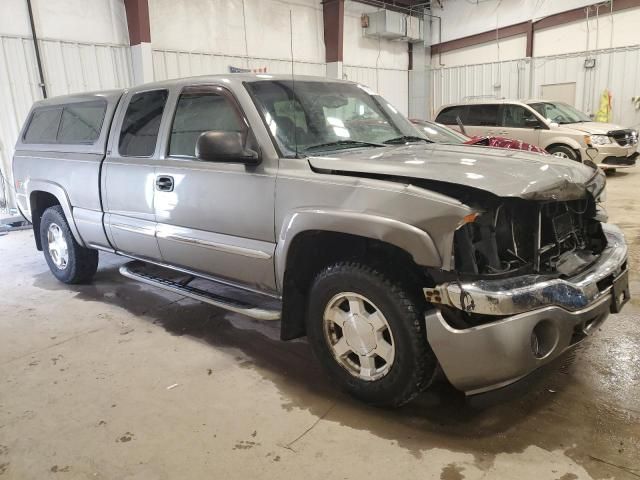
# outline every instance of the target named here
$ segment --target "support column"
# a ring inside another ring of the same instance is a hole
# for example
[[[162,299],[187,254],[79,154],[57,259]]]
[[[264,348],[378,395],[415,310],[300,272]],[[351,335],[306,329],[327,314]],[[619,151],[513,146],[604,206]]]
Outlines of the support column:
[[[409,104],[408,113],[409,118],[429,120],[431,116],[431,64],[433,19],[438,18],[431,15],[427,9],[423,14],[424,38],[423,42],[413,43],[409,51],[410,58],[409,67]]]
[[[341,79],[343,78],[343,45],[344,23],[344,0],[323,0],[323,12],[324,34],[325,50],[326,72],[326,77]]]
[[[125,5],[131,50],[134,84],[138,84],[150,82],[154,81],[149,15],[148,0],[124,0]]]

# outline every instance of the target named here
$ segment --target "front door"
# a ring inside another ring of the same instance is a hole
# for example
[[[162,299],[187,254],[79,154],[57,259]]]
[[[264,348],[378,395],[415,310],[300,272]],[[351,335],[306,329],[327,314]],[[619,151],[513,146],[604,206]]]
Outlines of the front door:
[[[103,164],[102,177],[102,196],[106,231],[112,245],[120,252],[159,261],[161,257],[156,236],[156,224],[154,202],[154,194],[156,178],[155,167],[159,131],[168,97],[168,90],[160,89],[131,94],[123,99],[124,116],[117,115],[110,141],[108,154]]]
[[[532,145],[539,146],[542,124],[534,114],[528,109],[520,105],[512,104],[504,104],[500,113],[501,121],[500,136],[528,143]]]
[[[265,163],[255,166],[249,166],[242,163],[201,161],[196,156],[196,142],[201,133],[207,131],[226,131],[241,132],[244,138],[250,135],[249,124],[232,94],[225,87],[210,85],[194,85],[183,89],[175,100],[175,112],[164,143],[166,154],[156,170],[155,213],[157,223],[157,238],[162,257],[166,263],[203,273],[256,289],[275,291],[274,256],[275,247],[274,218],[275,167]]]

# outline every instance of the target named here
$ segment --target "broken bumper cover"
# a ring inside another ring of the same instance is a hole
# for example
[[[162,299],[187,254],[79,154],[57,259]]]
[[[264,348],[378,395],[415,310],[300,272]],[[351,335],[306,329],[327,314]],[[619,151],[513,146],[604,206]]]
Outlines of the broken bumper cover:
[[[426,299],[431,303],[448,305],[470,313],[505,316],[522,313],[549,306],[556,306],[571,311],[581,310],[608,293],[606,289],[607,279],[612,279],[621,274],[626,267],[627,249],[622,232],[615,225],[603,224],[603,230],[609,243],[596,262],[585,271],[570,279],[551,278],[545,275],[532,274],[511,278],[492,280],[481,280],[466,282],[445,283],[434,288],[424,288]]]
[[[442,303],[469,312],[501,316],[497,321],[465,329],[457,329],[451,326],[438,308],[431,311],[425,316],[427,338],[447,377],[454,386],[469,395],[484,392],[505,386],[518,380],[555,358],[595,330],[607,317],[611,311],[617,311],[629,298],[626,267],[627,249],[622,232],[614,225],[603,225],[609,243],[599,258],[588,270],[570,279],[549,279],[545,276],[529,275],[512,279],[492,280],[440,285],[434,289],[425,289],[426,298],[433,303]]]

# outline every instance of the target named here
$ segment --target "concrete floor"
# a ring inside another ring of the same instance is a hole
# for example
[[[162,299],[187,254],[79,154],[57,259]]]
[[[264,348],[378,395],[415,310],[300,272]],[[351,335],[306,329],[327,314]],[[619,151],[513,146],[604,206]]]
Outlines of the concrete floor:
[[[60,478],[70,479],[337,478],[458,479],[538,479],[640,478],[640,243],[640,169],[609,178],[608,207],[612,220],[624,227],[631,245],[632,288],[636,296],[623,313],[608,320],[598,334],[512,392],[467,401],[444,383],[401,410],[391,411],[366,407],[336,391],[319,369],[305,341],[279,343],[277,324],[263,324],[128,281],[117,273],[121,258],[101,254],[101,267],[93,285],[71,288],[54,280],[40,252],[36,252],[30,231],[15,232],[0,238],[0,480]]]

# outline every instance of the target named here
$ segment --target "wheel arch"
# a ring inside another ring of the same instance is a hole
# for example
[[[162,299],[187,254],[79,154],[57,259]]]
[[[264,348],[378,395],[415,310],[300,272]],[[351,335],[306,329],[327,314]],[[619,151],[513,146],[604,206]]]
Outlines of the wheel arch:
[[[76,226],[72,212],[72,207],[66,193],[62,187],[52,182],[35,180],[29,182],[29,205],[35,240],[38,250],[42,250],[40,235],[40,224],[42,216],[47,208],[57,205],[61,206],[70,229],[76,241],[82,246],[84,245]]]
[[[571,149],[575,152],[579,160],[582,160],[581,149],[580,144],[576,141],[572,139],[568,138],[564,138],[562,139],[555,139],[551,142],[545,145],[543,148],[548,151],[556,147],[562,147]]]
[[[297,212],[285,220],[276,251],[275,264],[278,286],[283,296],[281,339],[287,340],[306,335],[306,308],[310,286],[317,273],[323,268],[334,262],[354,259],[365,260],[369,263],[378,263],[381,268],[391,268],[402,272],[402,276],[420,278],[424,273],[423,266],[440,267],[441,258],[431,238],[426,232],[393,219],[349,212],[336,212],[314,211],[310,212]]]

